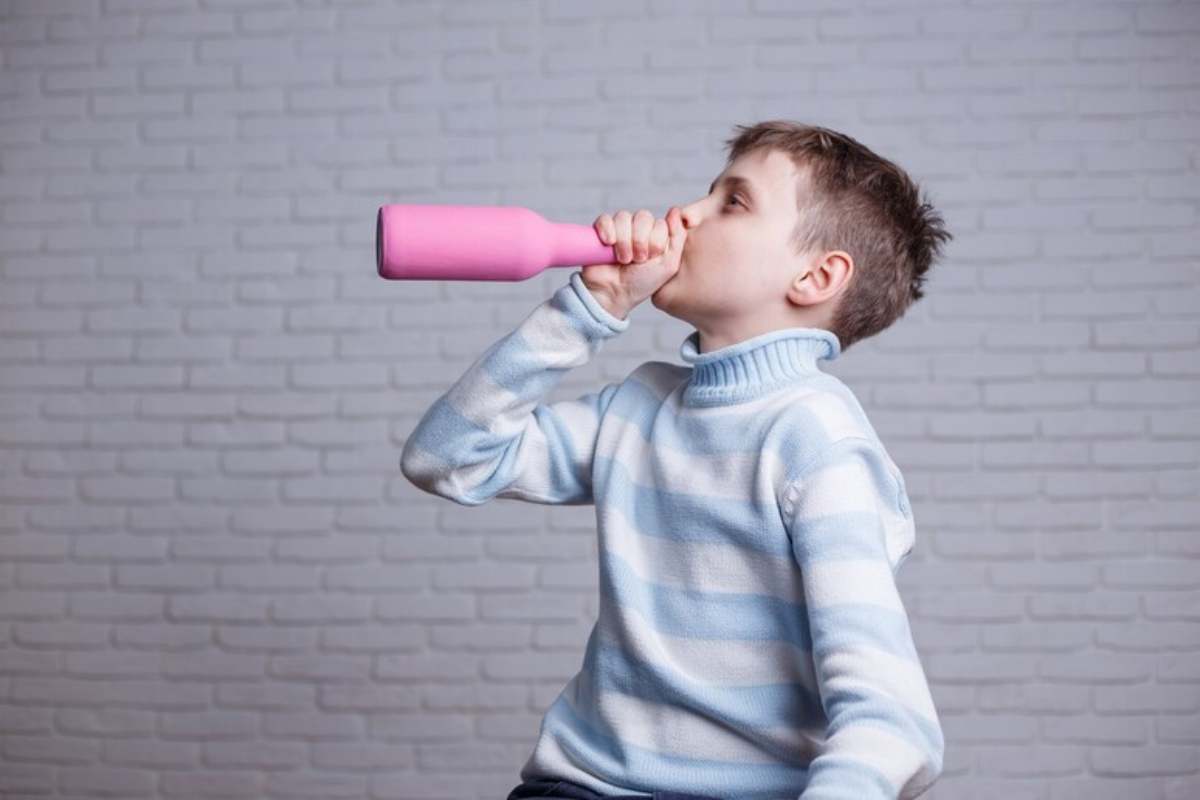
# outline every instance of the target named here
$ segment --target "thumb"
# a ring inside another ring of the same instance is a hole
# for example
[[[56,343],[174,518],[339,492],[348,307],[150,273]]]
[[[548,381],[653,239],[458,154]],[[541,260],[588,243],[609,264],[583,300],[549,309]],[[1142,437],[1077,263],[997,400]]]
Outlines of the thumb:
[[[677,250],[681,249],[687,236],[687,232],[682,219],[682,214],[678,207],[672,206],[668,211],[666,219],[667,221],[669,237],[669,248],[673,250]]]

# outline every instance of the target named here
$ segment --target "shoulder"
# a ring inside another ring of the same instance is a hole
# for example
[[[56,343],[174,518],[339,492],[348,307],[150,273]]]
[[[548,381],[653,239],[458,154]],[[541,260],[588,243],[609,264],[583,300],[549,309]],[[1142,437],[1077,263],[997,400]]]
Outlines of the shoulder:
[[[663,361],[652,360],[641,363],[628,372],[623,381],[623,385],[628,385],[657,400],[660,405],[673,390],[688,379],[691,368]]]
[[[612,395],[606,406],[619,416],[631,419],[650,419],[664,403],[675,388],[687,379],[687,370],[663,361],[648,361],[637,365],[616,382],[609,384],[612,389]]]
[[[848,515],[854,520],[850,530],[834,525],[830,531],[852,530],[874,542],[882,544],[892,570],[896,570],[912,551],[915,541],[915,522],[902,474],[877,438],[849,436],[827,444],[803,469],[801,473],[786,485],[779,497],[780,511],[791,535],[815,523],[823,530],[817,520]]]
[[[788,394],[785,401],[777,405],[771,424],[771,432],[781,464],[781,478],[786,482],[797,478],[809,463],[813,462],[837,443],[846,440],[866,440],[877,443],[878,437],[862,407],[847,386],[834,376],[824,374],[819,380],[806,383]]]
[[[855,475],[855,488],[871,488],[874,494],[886,498],[890,506],[905,513],[909,511],[902,473],[878,439],[854,436],[847,436],[824,445],[816,450],[785,484],[782,500],[786,504],[798,494],[813,486],[831,484],[830,475],[835,472]]]
[[[793,492],[819,468],[855,461],[870,469],[880,493],[894,497],[896,507],[904,513],[910,512],[903,474],[852,392],[837,378],[830,376],[816,390],[796,394],[794,400],[781,409],[774,423],[779,463],[778,487],[781,504],[784,493]]]

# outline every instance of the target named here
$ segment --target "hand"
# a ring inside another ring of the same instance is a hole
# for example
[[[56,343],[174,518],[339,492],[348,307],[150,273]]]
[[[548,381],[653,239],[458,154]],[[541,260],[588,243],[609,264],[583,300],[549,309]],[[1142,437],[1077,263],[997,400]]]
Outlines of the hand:
[[[633,214],[626,210],[620,210],[613,216],[602,214],[595,220],[594,226],[601,241],[614,247],[616,263],[583,265],[581,279],[607,310],[622,319],[637,305],[652,295],[678,271],[682,251],[687,235],[679,208],[671,206],[665,219],[655,220],[650,210],[642,209]]]

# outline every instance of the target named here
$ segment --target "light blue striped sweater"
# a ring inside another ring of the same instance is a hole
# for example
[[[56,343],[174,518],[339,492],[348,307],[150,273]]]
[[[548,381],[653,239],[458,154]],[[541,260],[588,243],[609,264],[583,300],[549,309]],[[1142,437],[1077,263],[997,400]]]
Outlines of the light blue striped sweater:
[[[914,544],[914,521],[901,475],[848,386],[816,364],[837,357],[841,347],[833,332],[804,326],[777,330],[702,354],[694,331],[679,350],[686,366],[658,361],[643,362],[620,381],[572,400],[542,402],[568,369],[580,366],[631,324],[604,310],[576,273],[513,331],[492,345],[427,411],[402,448],[402,473],[419,488],[468,506],[504,497],[544,504],[595,504],[598,540],[600,609],[580,668],[545,713],[534,749],[519,776],[566,779],[607,795],[679,791],[739,800],[867,800],[917,797],[943,770],[943,735],[894,576]]]

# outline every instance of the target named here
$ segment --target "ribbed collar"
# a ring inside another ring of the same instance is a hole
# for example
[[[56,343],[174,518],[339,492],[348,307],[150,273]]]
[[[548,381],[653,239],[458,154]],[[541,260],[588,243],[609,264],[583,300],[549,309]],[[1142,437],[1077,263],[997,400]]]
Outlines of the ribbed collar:
[[[793,327],[771,331],[706,353],[699,353],[699,331],[694,331],[686,337],[680,348],[680,357],[694,368],[683,393],[683,404],[689,406],[708,406],[743,401],[821,373],[817,361],[836,359],[840,353],[840,342],[835,334],[825,329],[806,327]]]

